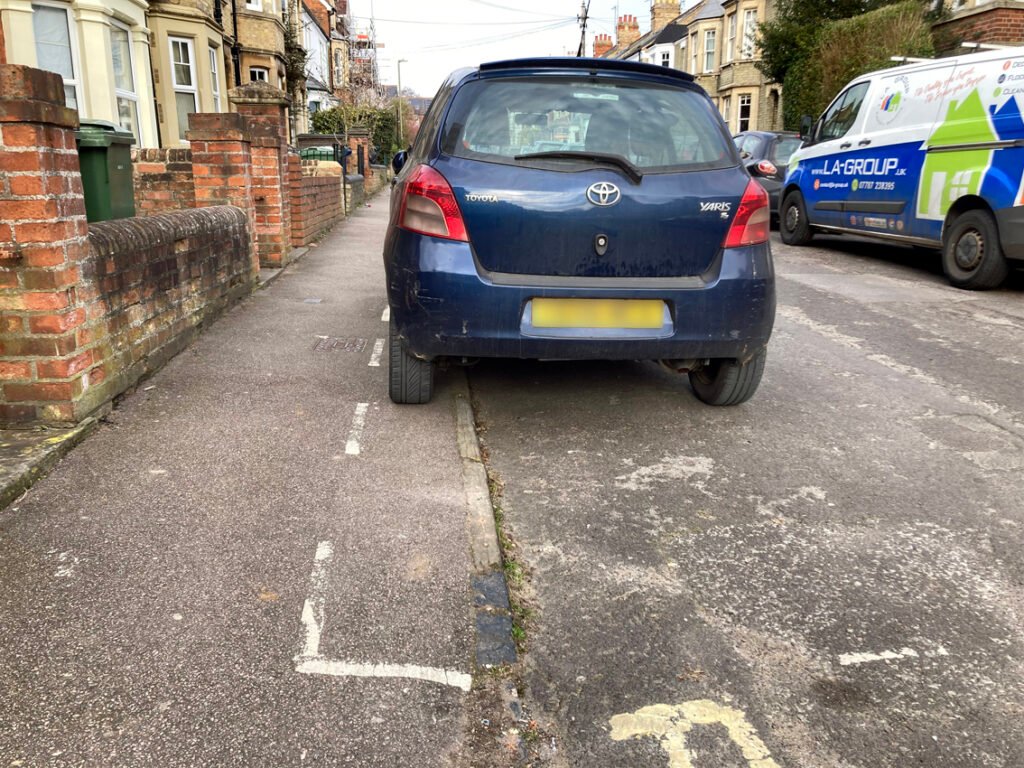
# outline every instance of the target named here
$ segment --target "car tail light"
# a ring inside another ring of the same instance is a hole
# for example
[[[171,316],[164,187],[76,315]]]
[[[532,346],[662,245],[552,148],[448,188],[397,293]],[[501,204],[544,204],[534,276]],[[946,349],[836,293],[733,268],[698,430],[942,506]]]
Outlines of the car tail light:
[[[764,243],[769,237],[770,214],[768,194],[761,185],[750,179],[732,223],[723,243],[723,248],[733,248]]]
[[[773,177],[778,173],[778,169],[772,162],[765,160],[761,160],[756,165],[757,171],[762,175],[768,177]]]
[[[398,226],[406,230],[443,238],[468,242],[468,237],[464,221],[452,188],[446,179],[435,169],[427,165],[419,165],[412,173],[405,186]]]

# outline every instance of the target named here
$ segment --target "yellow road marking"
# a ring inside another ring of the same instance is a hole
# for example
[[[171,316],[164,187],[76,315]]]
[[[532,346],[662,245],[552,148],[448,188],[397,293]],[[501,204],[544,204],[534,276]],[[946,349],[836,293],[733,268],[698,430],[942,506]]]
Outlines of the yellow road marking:
[[[689,701],[679,705],[656,704],[639,709],[635,712],[616,715],[609,720],[612,727],[611,738],[618,741],[645,736],[661,737],[661,745],[669,757],[669,768],[694,768],[693,755],[687,746],[687,735],[695,725],[719,724],[725,727],[731,740],[739,747],[750,768],[780,768],[771,757],[769,751],[741,710],[704,699]]]

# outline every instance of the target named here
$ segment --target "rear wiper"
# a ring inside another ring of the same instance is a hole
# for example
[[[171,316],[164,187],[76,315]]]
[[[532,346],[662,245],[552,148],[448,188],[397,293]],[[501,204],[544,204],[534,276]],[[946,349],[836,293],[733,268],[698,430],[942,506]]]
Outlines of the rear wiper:
[[[642,171],[623,156],[609,153],[560,150],[554,151],[531,153],[516,155],[514,160],[535,159],[586,159],[614,165],[622,169],[634,183],[639,183],[643,176]]]

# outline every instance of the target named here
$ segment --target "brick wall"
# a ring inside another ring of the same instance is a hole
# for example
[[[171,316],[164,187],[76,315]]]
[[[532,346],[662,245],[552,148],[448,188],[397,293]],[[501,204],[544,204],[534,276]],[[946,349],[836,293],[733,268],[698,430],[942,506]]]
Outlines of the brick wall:
[[[994,2],[957,12],[952,17],[933,26],[934,36],[938,52],[942,54],[963,53],[970,52],[959,47],[961,42],[989,43],[1011,45],[1020,45],[1024,40],[1024,9],[1011,0],[994,0]]]
[[[298,184],[293,183],[291,187],[292,231],[292,245],[297,247],[307,245],[332,227],[342,215],[341,175],[325,176],[302,175]]]
[[[186,347],[206,325],[236,301],[252,292],[254,281],[245,213],[236,207],[219,206],[90,224],[88,254],[80,266],[81,280],[79,300],[87,318],[79,331],[79,353],[83,364],[90,365],[89,386],[78,409],[84,415],[124,391]]]
[[[132,151],[136,213],[141,216],[195,207],[195,191],[191,150],[183,148],[166,149],[137,149]]]

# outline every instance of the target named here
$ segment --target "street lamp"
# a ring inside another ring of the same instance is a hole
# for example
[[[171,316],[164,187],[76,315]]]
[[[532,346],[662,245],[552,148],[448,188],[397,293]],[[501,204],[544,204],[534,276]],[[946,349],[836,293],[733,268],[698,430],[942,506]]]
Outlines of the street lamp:
[[[396,107],[397,111],[399,149],[404,149],[402,103],[401,68],[401,63],[407,63],[407,60],[399,59],[397,63],[397,74],[398,86],[397,103]]]

